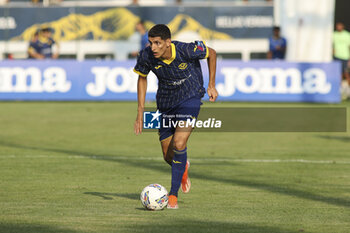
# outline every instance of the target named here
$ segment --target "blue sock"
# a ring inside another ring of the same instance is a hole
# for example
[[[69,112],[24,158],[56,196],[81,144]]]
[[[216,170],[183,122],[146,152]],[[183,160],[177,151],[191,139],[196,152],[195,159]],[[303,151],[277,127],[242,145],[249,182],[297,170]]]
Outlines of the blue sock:
[[[185,171],[187,159],[187,148],[186,148],[183,150],[179,151],[174,149],[174,155],[172,163],[172,172],[171,189],[169,193],[169,195],[173,195],[177,196],[178,195],[178,191],[180,187],[181,183],[182,177]]]

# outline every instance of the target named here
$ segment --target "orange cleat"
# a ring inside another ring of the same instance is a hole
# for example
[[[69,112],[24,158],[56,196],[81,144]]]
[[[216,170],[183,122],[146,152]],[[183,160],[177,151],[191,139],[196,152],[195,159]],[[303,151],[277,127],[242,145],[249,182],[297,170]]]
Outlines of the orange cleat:
[[[168,199],[167,209],[177,209],[179,208],[177,202],[177,197],[174,195],[170,195]]]
[[[188,175],[188,170],[190,166],[190,162],[187,160],[186,168],[182,178],[181,184],[181,188],[182,192],[186,194],[187,193],[190,191],[191,186],[191,182]]]

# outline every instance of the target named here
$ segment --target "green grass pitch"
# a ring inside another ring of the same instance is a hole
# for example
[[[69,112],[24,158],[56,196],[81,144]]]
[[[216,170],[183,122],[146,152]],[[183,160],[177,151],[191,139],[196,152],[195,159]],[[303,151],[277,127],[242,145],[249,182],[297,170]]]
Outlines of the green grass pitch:
[[[145,133],[139,136],[133,135],[133,125],[136,114],[136,102],[29,102],[0,102],[0,233],[49,233],[53,232],[70,233],[93,232],[154,232],[171,233],[188,232],[286,233],[299,232],[322,233],[350,233],[350,139],[349,126],[347,133],[195,133],[191,136],[188,147],[188,154],[191,161],[190,175],[193,187],[189,194],[179,194],[179,210],[147,211],[142,208],[139,195],[143,187],[151,183],[159,183],[170,189],[170,168],[162,159],[157,133]],[[310,106],[305,104],[216,103],[219,107],[266,106]],[[324,106],[343,106],[348,108],[348,117],[350,102],[337,105],[319,105]],[[204,106],[215,106],[206,102]],[[153,106],[153,102],[146,105]]]

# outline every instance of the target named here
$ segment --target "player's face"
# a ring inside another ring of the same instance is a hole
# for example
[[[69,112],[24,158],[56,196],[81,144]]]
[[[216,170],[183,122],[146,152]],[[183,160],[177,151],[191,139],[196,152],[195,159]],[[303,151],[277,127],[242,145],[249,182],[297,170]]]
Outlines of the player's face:
[[[46,31],[42,33],[42,36],[46,38],[50,38],[51,36],[51,32],[50,31]]]
[[[274,30],[273,31],[273,35],[276,37],[280,37],[280,30],[276,29]]]
[[[170,39],[162,40],[161,37],[149,37],[149,41],[151,49],[155,58],[166,58],[166,56],[170,49],[171,44],[171,40]]]
[[[336,30],[339,31],[343,31],[344,29],[344,24],[340,23],[337,23],[336,26]]]

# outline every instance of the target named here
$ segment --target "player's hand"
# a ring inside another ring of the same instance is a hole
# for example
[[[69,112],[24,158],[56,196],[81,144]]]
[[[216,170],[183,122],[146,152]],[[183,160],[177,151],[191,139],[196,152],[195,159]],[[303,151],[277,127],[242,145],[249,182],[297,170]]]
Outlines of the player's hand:
[[[208,86],[207,91],[209,97],[209,101],[211,102],[215,102],[218,96],[218,93],[215,87],[209,87]]]
[[[138,114],[136,120],[134,124],[134,132],[137,136],[138,135],[142,133],[143,125],[143,118],[142,114]]]
[[[138,135],[142,133],[143,123],[142,125],[142,120],[138,120],[138,118],[135,122],[134,127],[134,131],[136,135]]]

